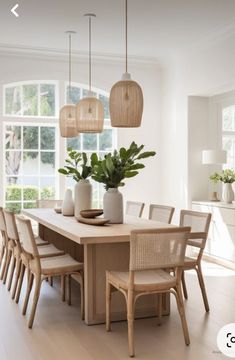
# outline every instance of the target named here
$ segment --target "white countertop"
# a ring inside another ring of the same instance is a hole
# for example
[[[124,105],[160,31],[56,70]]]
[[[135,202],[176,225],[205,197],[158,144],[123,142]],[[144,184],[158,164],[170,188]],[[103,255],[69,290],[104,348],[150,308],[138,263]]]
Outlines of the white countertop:
[[[230,204],[228,203],[222,202],[224,201],[220,201],[214,202],[216,201],[212,201],[206,200],[208,201],[202,200],[203,201],[199,200],[194,200],[193,199],[192,204],[200,205],[211,206],[225,208],[233,210],[235,210],[235,204],[234,202]]]

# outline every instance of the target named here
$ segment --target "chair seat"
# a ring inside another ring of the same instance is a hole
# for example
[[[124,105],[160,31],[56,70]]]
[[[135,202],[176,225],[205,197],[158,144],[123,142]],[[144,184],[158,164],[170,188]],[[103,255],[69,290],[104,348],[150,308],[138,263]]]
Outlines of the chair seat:
[[[147,291],[158,290],[159,287],[163,290],[170,289],[176,285],[176,280],[174,276],[163,270],[146,270],[142,271],[135,271],[134,280],[134,291],[144,291],[149,290]],[[108,281],[112,283],[115,287],[120,288],[120,287],[128,291],[129,281],[129,272],[125,272],[107,271],[107,277]]]
[[[37,235],[35,235],[35,237],[36,245],[39,246],[48,245],[49,243],[49,242],[42,239]]]
[[[70,255],[66,254],[64,255],[55,257],[51,257],[43,258],[40,260],[41,264],[41,271],[42,275],[50,275],[52,276],[58,274],[63,274],[75,272],[79,271],[83,269],[83,263],[80,263],[72,258]],[[33,260],[31,266],[32,272],[34,269],[34,261]]]
[[[192,258],[185,256],[184,261],[184,266],[182,267],[187,268],[193,268],[195,267],[197,263],[197,259],[193,258]]]
[[[65,252],[56,248],[53,244],[51,244],[47,245],[39,246],[38,249],[39,254],[40,258],[50,256],[55,256],[64,255],[65,253]]]

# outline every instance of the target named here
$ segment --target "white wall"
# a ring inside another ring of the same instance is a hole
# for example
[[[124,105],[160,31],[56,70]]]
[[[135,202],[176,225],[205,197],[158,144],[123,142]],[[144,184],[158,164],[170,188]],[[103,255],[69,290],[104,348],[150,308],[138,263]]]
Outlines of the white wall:
[[[156,150],[158,154],[157,158],[146,161],[146,167],[138,177],[128,180],[127,185],[123,190],[126,199],[142,201],[149,203],[150,201],[155,202],[159,201],[160,191],[159,167],[160,127],[160,112],[161,72],[156,64],[135,61],[130,64],[130,71],[132,74],[132,78],[139,82],[143,89],[145,102],[142,127],[138,129],[123,129],[118,132],[118,146],[127,146],[134,140],[139,144],[147,144],[146,150]],[[2,53],[0,57],[0,114],[2,114],[2,84],[13,82],[24,80],[67,80],[67,59],[60,56],[16,54],[6,54]],[[100,60],[96,59],[93,65],[93,86],[109,92],[113,84],[121,78],[124,66],[123,62],[114,59]],[[86,84],[88,73],[87,62],[83,59],[75,59],[73,67],[73,81],[79,83]],[[2,153],[2,124],[4,120],[0,115],[0,154]],[[0,204],[2,201],[4,193],[0,192]],[[2,183],[2,172],[1,174],[0,183]],[[0,163],[2,164],[2,159],[0,155]]]

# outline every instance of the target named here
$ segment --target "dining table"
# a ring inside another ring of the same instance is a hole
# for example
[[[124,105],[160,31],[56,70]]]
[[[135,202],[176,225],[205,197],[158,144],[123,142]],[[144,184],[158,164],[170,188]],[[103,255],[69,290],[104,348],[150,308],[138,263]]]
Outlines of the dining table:
[[[106,270],[121,271],[129,271],[130,242],[130,235],[132,230],[156,228],[170,228],[172,225],[151,220],[129,216],[125,216],[123,224],[107,224],[103,226],[97,226],[80,223],[74,216],[64,216],[55,212],[54,209],[36,208],[38,209],[27,209],[23,210],[23,214],[39,224],[39,234],[41,238],[53,244],[58,248],[68,253],[75,259],[84,263],[84,291],[85,323],[88,325],[100,324],[105,322],[105,306]],[[158,298],[156,294],[151,294],[139,298],[135,307],[135,318],[141,318],[155,316],[157,315],[157,302]],[[124,297],[119,291],[113,293],[112,299],[111,316],[112,321],[126,320],[126,302]],[[163,301],[163,315],[170,315],[170,295],[165,293]]]

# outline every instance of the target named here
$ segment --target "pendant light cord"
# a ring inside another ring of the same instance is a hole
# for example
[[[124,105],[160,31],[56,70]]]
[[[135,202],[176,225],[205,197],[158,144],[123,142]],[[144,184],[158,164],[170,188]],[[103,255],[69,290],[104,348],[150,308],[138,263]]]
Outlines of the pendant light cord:
[[[70,32],[69,37],[69,102],[71,105],[71,75],[72,71],[71,58],[71,42],[72,42],[71,38],[72,36]]]
[[[128,0],[125,0],[125,35],[126,51],[126,74],[128,71]]]
[[[92,71],[91,66],[92,68],[91,59],[91,35],[92,29],[91,16],[89,16],[89,91],[91,91],[91,85]]]

